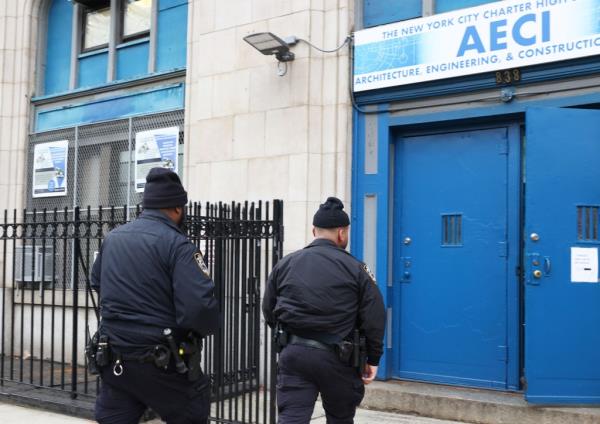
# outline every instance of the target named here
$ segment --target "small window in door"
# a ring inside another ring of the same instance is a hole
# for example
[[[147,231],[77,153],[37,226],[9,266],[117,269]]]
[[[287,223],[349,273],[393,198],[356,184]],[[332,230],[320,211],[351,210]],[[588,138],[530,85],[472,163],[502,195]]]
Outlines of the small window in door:
[[[462,246],[462,214],[442,214],[442,246]]]
[[[577,237],[579,241],[599,241],[599,218],[600,206],[577,206]]]

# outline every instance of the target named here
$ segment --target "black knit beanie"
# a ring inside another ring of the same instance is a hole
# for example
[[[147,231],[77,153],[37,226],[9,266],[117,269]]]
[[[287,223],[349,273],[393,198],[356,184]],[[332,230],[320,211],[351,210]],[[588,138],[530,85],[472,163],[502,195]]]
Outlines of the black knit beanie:
[[[350,221],[347,213],[343,211],[344,205],[337,197],[328,197],[325,203],[321,204],[318,210],[313,217],[313,226],[320,228],[335,228],[350,226]]]
[[[142,204],[145,209],[156,209],[178,207],[186,205],[188,201],[187,194],[183,187],[179,176],[174,172],[165,168],[156,167],[151,169],[147,175]]]

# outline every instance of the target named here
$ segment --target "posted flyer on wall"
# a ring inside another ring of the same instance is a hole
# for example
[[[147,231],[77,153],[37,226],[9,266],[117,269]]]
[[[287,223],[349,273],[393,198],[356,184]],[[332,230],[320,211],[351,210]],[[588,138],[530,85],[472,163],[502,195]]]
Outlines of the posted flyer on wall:
[[[355,92],[493,71],[504,70],[600,54],[600,0],[508,0],[442,14],[362,30],[355,33],[354,70],[353,88]]]
[[[68,140],[36,144],[34,148],[33,177],[32,198],[67,196],[67,174],[68,152]]]
[[[598,248],[591,248],[571,247],[571,282],[576,283],[599,283]]]
[[[168,128],[139,132],[136,135],[135,160],[135,184],[136,192],[143,192],[146,182],[146,177],[151,168],[158,167],[163,167],[178,173],[178,155],[179,127],[170,127]]]

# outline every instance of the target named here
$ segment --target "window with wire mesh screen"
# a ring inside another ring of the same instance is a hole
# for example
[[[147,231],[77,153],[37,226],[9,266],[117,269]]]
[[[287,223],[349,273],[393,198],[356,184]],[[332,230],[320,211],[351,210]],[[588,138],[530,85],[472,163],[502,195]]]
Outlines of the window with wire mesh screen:
[[[179,111],[157,115],[151,115],[138,118],[132,121],[132,161],[134,158],[136,149],[135,140],[135,135],[140,132],[162,128],[179,127],[179,144],[177,172],[183,182],[183,148],[184,134],[183,129],[184,111],[180,110]],[[143,193],[136,192],[135,185],[135,169],[133,161],[131,163],[129,180],[132,182],[128,184],[130,193],[130,207],[135,207],[135,205],[140,204],[142,200]]]
[[[184,111],[178,110],[171,112],[93,124],[30,135],[27,159],[27,193],[25,222],[31,223],[40,219],[45,210],[52,216],[54,209],[58,209],[58,215],[62,221],[72,220],[74,206],[81,206],[81,220],[97,219],[102,206],[105,219],[107,211],[112,205],[118,208],[111,211],[110,221],[123,222],[135,216],[135,212],[142,199],[142,193],[135,192],[135,136],[137,132],[170,127],[179,127],[178,173],[183,179],[183,133]],[[35,144],[68,140],[67,177],[67,192],[65,196],[34,198],[32,194],[33,188],[34,155]],[[56,272],[54,284],[56,288],[71,288],[71,273],[74,254],[72,240],[57,239],[52,250],[45,253],[56,258],[55,266]],[[88,239],[84,248],[83,256],[91,264],[94,253],[99,247],[99,240]],[[22,241],[23,259],[31,249],[39,250],[31,239]],[[85,287],[85,276],[81,275],[78,287]]]
[[[33,134],[30,137],[28,163],[27,200],[26,205],[28,209],[61,209],[65,207],[71,208],[76,205],[83,208],[90,206],[95,209],[99,206],[125,206],[132,210],[141,202],[142,194],[135,191],[135,137],[137,132],[170,127],[179,127],[179,137],[178,173],[182,178],[183,162],[183,132],[184,110],[170,112],[80,126],[76,128]],[[67,195],[59,197],[32,198],[33,152],[35,144],[59,140],[69,140],[67,188]]]
[[[585,241],[596,242],[600,241],[599,236],[599,221],[600,205],[595,205],[591,206],[577,206],[577,239],[580,241]]]
[[[462,246],[462,214],[442,214],[442,246]]]

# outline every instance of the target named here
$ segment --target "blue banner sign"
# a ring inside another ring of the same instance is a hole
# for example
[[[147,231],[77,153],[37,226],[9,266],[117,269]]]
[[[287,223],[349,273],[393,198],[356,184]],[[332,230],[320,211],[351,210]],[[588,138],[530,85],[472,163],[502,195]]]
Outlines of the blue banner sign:
[[[600,54],[600,0],[508,0],[423,18],[400,22],[355,32],[354,73],[353,87],[356,92],[526,66]]]

